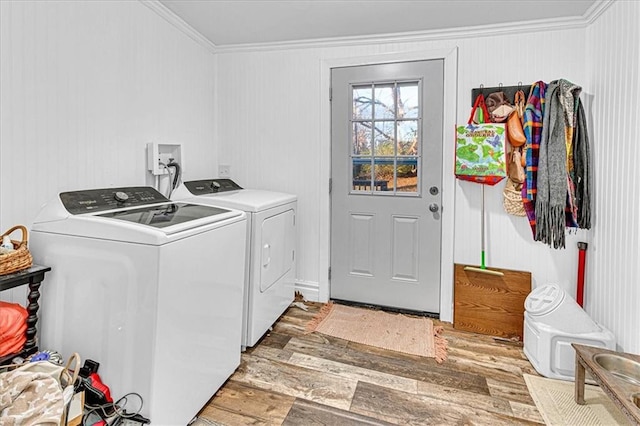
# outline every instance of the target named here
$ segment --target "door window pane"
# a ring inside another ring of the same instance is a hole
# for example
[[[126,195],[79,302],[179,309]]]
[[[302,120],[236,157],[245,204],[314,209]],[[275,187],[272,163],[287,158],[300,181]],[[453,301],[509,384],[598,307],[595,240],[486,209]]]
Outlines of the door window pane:
[[[399,121],[397,124],[397,155],[418,155],[418,124],[417,120],[412,120],[408,121]]]
[[[376,164],[374,169],[375,173],[374,178],[373,192],[387,191],[391,188],[388,188],[393,185],[393,165],[383,164]],[[390,159],[391,163],[393,162],[393,159]]]
[[[382,121],[375,123],[374,135],[375,149],[374,156],[386,155],[394,155],[394,144],[395,136],[394,121]]]
[[[372,120],[372,103],[373,99],[372,96],[373,90],[371,86],[357,86],[353,88],[353,118],[357,120],[359,119],[364,120]]]
[[[397,118],[401,119],[406,118],[418,118],[419,109],[418,96],[418,85],[415,83],[402,83],[398,85],[398,109]]]
[[[408,193],[416,193],[418,186],[417,167],[415,163],[416,158],[398,158],[396,169],[396,183],[395,190],[399,192]]]
[[[353,191],[370,191],[371,185],[371,164],[369,159],[360,157],[361,158],[354,158],[352,163],[353,175]]]
[[[375,86],[375,99],[374,103],[375,119],[393,119],[395,116],[395,91],[393,85]]]
[[[371,155],[371,132],[372,122],[354,122],[353,125],[354,129],[353,134],[353,155]]]

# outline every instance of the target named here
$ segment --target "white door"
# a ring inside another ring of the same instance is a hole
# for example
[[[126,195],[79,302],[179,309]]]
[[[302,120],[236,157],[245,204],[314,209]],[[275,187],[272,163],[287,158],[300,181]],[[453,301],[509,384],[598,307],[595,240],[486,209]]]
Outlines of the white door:
[[[441,195],[443,98],[443,60],[430,60],[332,69],[331,76],[332,97],[331,129],[331,246],[330,297],[335,299],[423,312],[440,313]]]

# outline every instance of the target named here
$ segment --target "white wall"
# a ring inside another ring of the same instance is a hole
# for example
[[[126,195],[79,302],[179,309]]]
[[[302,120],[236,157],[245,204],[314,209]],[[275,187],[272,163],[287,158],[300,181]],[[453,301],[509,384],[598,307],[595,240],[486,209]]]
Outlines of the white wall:
[[[566,250],[554,250],[532,241],[526,220],[506,215],[501,208],[501,185],[486,191],[488,265],[532,271],[535,285],[556,281],[574,295],[577,264],[576,241],[588,241],[586,311],[615,333],[623,350],[640,352],[638,293],[640,229],[638,222],[640,196],[635,186],[635,166],[640,160],[640,151],[635,141],[638,130],[638,35],[639,3],[618,0],[588,27],[572,22],[564,29],[544,28],[500,34],[490,31],[466,35],[378,40],[367,42],[220,51],[216,56],[139,2],[20,2],[0,2],[0,230],[18,223],[30,225],[40,206],[62,190],[146,183],[145,150],[146,142],[183,143],[185,180],[215,176],[218,163],[230,164],[232,177],[246,187],[279,189],[299,195],[298,282],[317,296],[327,295],[329,145],[327,123],[322,118],[328,95],[322,79],[323,64],[358,58],[458,49],[456,116],[459,123],[468,119],[471,87],[566,78],[583,86],[583,98],[590,116],[596,185],[594,230],[568,236]],[[455,263],[479,263],[480,190],[476,185],[452,180],[451,187],[455,188]]]
[[[139,2],[22,2],[0,2],[1,24],[1,57],[0,188],[2,195],[0,209],[0,228],[5,229],[17,223],[29,226],[41,205],[63,190],[144,184],[146,177],[145,147],[147,142],[182,143],[186,177],[214,172],[217,161],[217,151],[214,143],[214,92],[215,56]]]
[[[319,230],[328,213],[328,170],[321,169],[322,160],[327,162],[329,140],[321,138],[321,109],[329,94],[319,85],[322,61],[359,56],[372,56],[393,53],[452,49],[458,47],[458,73],[457,120],[463,123],[468,117],[471,100],[471,88],[480,86],[514,85],[521,81],[526,85],[540,79],[547,81],[563,77],[580,83],[586,81],[584,29],[501,36],[471,37],[451,40],[402,43],[381,43],[341,47],[319,47],[220,53],[219,58],[219,93],[220,151],[221,161],[232,165],[232,174],[242,184],[250,187],[279,188],[299,195],[300,223],[298,278],[304,282],[326,285],[326,268],[317,261],[328,248],[324,234],[319,236]],[[486,190],[488,263],[497,267],[529,270],[534,273],[534,283],[557,282],[568,288],[575,284],[577,249],[570,236],[567,250],[552,250],[541,244],[532,242],[526,219],[508,216],[501,210],[502,185]],[[480,186],[469,183],[457,183],[455,202],[455,262],[476,264],[480,263]],[[557,38],[564,40],[563,46],[549,48]],[[533,36],[539,44],[529,45]]]
[[[215,113],[215,56],[141,3],[136,1],[64,2],[0,1],[0,228],[3,232],[15,224],[30,226],[40,207],[60,191],[90,188],[146,184],[145,146],[148,142],[181,143],[183,148],[185,178],[214,174],[217,162],[214,119]]]
[[[298,278],[302,289],[323,301],[328,293],[327,267],[329,249],[327,232],[328,212],[329,146],[327,123],[321,119],[328,94],[322,82],[322,63],[348,58],[458,48],[457,103],[457,122],[463,122],[468,118],[472,87],[487,86],[524,84],[565,78],[581,85],[588,115],[597,101],[596,92],[602,82],[590,71],[597,66],[599,55],[626,55],[608,45],[588,51],[587,24],[561,29],[553,27],[494,35],[489,32],[429,40],[400,42],[383,40],[367,43],[330,43],[314,45],[260,47],[220,51],[219,56],[219,146],[221,162],[231,165],[232,175],[243,186],[278,189],[299,195],[299,237]],[[526,219],[507,215],[502,208],[502,183],[486,191],[488,265],[532,272],[534,286],[552,282],[559,284],[574,296],[576,291],[578,255],[577,241],[591,242],[595,235],[606,233],[611,241],[627,239],[631,244],[615,258],[615,266],[602,266],[606,272],[595,273],[594,262],[610,263],[612,259],[597,257],[597,246],[588,251],[587,294],[587,310],[619,336],[621,348],[638,348],[640,337],[625,329],[629,321],[638,326],[638,315],[630,310],[619,311],[617,305],[594,300],[596,294],[611,286],[611,281],[620,282],[625,294],[639,300],[632,273],[637,266],[623,271],[624,266],[638,263],[638,227],[628,227],[632,217],[625,217],[626,225],[602,225],[606,217],[601,209],[616,206],[617,215],[611,219],[619,220],[621,207],[636,207],[628,213],[637,218],[638,198],[629,198],[627,192],[609,196],[606,202],[596,195],[596,225],[603,229],[567,234],[566,250],[556,250],[533,240]],[[480,263],[480,188],[475,184],[455,181],[455,263]],[[593,25],[605,33],[616,27],[613,38],[634,33],[620,27],[610,11]],[[609,160],[600,157],[594,164],[596,180],[610,172]],[[629,184],[633,184],[631,163],[620,150],[616,152]],[[603,152],[600,128],[591,129],[595,155]],[[615,178],[602,181],[598,186],[610,184],[610,193],[617,194],[619,183]],[[620,90],[614,94],[608,94],[615,110],[622,101]],[[637,18],[637,5],[623,2],[631,14]],[[637,75],[637,62],[634,74],[617,71],[628,79]],[[628,47],[637,46],[637,28],[636,37]],[[443,287],[452,287],[452,282],[443,282]],[[634,143],[631,138],[617,143]],[[627,17],[629,28],[634,19]]]
[[[587,265],[585,301],[587,309],[597,321],[611,328],[618,340],[618,345],[628,352],[640,353],[640,191],[638,187],[638,165],[640,161],[640,145],[637,138],[640,133],[640,32],[638,26],[640,19],[640,2],[618,1],[611,6],[598,20],[587,29],[586,38],[588,47],[587,75],[593,107],[591,119],[593,123],[591,135],[595,168],[595,200],[594,227],[590,245],[587,251]]]

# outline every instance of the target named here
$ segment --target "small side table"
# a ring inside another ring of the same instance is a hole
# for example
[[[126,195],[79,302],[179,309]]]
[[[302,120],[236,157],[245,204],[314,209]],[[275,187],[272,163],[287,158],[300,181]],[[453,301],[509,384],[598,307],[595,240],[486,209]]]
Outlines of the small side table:
[[[50,267],[34,265],[30,268],[11,274],[0,276],[0,291],[3,291],[27,284],[29,287],[27,311],[28,315],[27,319],[26,342],[21,352],[0,357],[0,365],[6,363],[17,356],[27,356],[38,351],[36,339],[39,306],[38,301],[40,297],[39,287],[44,279],[45,273],[51,270]]]

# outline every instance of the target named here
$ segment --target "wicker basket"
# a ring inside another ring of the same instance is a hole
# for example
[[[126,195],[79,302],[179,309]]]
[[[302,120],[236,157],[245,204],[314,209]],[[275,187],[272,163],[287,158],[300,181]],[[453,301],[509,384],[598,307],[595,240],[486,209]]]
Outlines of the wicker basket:
[[[32,256],[27,247],[28,241],[28,235],[26,227],[18,225],[13,227],[0,236],[0,240],[18,230],[22,230],[22,240],[20,241],[11,240],[14,248],[14,251],[4,254],[0,254],[0,275],[5,275],[17,272],[31,267],[33,262]]]

